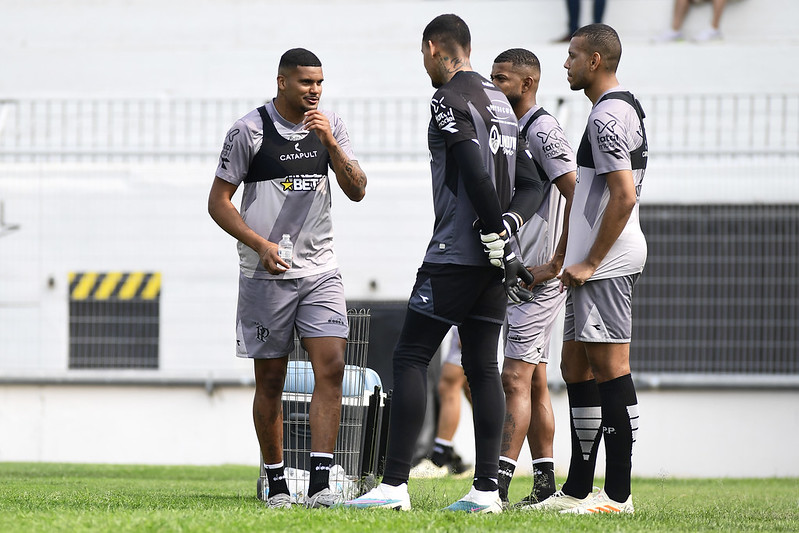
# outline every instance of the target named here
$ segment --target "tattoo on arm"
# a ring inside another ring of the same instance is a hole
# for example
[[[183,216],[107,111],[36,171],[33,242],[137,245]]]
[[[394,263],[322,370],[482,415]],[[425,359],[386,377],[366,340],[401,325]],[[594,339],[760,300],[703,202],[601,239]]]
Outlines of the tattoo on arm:
[[[357,163],[349,159],[343,151],[340,146],[336,145],[333,149],[329,150],[333,167],[340,185],[346,194],[351,198],[356,195],[360,200],[363,195],[366,184],[366,177],[364,173]]]

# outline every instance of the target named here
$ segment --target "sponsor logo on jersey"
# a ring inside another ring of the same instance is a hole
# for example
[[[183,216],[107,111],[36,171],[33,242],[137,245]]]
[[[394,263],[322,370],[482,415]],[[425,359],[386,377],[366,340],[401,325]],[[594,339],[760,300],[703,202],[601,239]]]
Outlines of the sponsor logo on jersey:
[[[279,158],[281,162],[282,161],[300,160],[303,159],[316,158],[318,154],[318,150],[314,150],[307,152],[301,152],[300,150],[299,143],[295,143],[294,148],[296,153],[290,152],[291,153],[280,154]]]
[[[288,176],[279,184],[283,186],[283,191],[316,191],[319,182],[324,179],[325,176],[313,174],[314,175],[308,175]]]
[[[441,97],[441,99],[437,100],[435,98],[431,99],[431,108],[433,113],[433,117],[440,130],[452,133],[456,133],[459,131],[455,125],[455,118],[452,109],[448,107],[443,103],[444,97]]]
[[[537,138],[541,141],[544,154],[547,159],[557,159],[568,163],[570,160],[566,154],[567,142],[561,137],[559,128],[554,127],[547,132],[540,131],[536,133]]]
[[[615,133],[615,127],[617,123],[616,119],[611,119],[606,123],[598,119],[594,119],[594,124],[597,128],[596,144],[599,150],[612,156],[618,159],[622,159],[621,150],[619,147],[620,141],[619,135]]]
[[[223,143],[223,148],[220,157],[220,167],[225,170],[229,169],[226,164],[230,162],[229,157],[231,151],[233,147],[233,141],[236,136],[241,132],[237,127],[229,132],[226,138],[226,142]]]
[[[510,118],[514,116],[512,108],[508,104],[501,100],[491,100],[490,106],[485,107],[492,116],[494,118],[498,120],[502,120]]]
[[[513,135],[509,135],[501,134],[496,125],[492,125],[489,135],[489,147],[492,153],[496,154],[501,147],[504,155],[512,155],[515,153],[517,144],[517,137]]]

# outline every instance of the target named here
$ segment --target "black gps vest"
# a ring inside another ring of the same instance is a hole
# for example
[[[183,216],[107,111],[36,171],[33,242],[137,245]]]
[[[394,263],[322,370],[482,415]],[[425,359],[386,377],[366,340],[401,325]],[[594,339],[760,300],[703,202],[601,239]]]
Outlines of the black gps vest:
[[[279,134],[264,106],[257,108],[263,122],[263,139],[259,150],[251,162],[244,182],[248,183],[285,178],[289,176],[316,175],[328,176],[329,153],[319,139],[317,135],[311,132],[299,141],[288,140]]]
[[[640,122],[643,141],[640,147],[630,152],[631,165],[633,170],[645,169],[647,165],[648,153],[648,144],[643,120],[646,116],[638,100],[629,92],[616,91],[604,95],[597,103],[610,99],[616,99],[621,100],[629,104],[635,110]],[[595,166],[589,138],[589,129],[587,125],[577,153],[577,164],[582,167],[595,169]]]

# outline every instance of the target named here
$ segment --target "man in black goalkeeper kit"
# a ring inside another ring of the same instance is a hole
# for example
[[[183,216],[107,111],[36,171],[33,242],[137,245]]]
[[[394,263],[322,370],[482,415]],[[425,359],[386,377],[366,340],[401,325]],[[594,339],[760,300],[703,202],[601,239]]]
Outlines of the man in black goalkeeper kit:
[[[472,392],[476,455],[474,484],[469,493],[446,509],[456,511],[479,512],[502,512],[497,486],[498,464],[505,402],[497,364],[498,338],[505,318],[508,296],[515,301],[529,300],[531,293],[518,284],[518,277],[530,284],[532,277],[510,250],[509,237],[534,213],[542,199],[543,185],[524,140],[520,139],[516,117],[504,94],[488,80],[470,69],[470,32],[465,22],[455,15],[441,15],[429,23],[423,32],[422,49],[424,65],[436,90],[431,102],[432,117],[428,130],[435,215],[434,231],[410,297],[403,327],[394,352],[393,367],[394,387],[387,458],[382,483],[363,496],[345,503],[347,507],[411,509],[407,483],[415,444],[424,418],[427,366],[452,324],[458,326],[462,344],[462,364]]]

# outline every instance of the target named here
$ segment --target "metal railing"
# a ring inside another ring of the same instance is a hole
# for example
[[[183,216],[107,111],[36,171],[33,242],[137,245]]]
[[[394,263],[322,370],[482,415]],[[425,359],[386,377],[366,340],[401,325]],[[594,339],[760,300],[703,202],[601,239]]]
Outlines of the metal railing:
[[[220,151],[224,134],[236,119],[264,102],[261,98],[224,99],[110,98],[10,98],[0,100],[0,162],[179,162],[215,158]],[[647,115],[646,127],[653,155],[668,157],[699,156],[794,156],[799,154],[799,94],[638,94]],[[324,107],[334,110],[344,118],[359,158],[375,160],[424,160],[427,156],[425,128],[429,119],[428,99],[414,98],[346,98],[325,100]],[[570,94],[566,96],[543,96],[538,100],[565,123],[575,142],[581,134],[591,104],[582,94]]]

